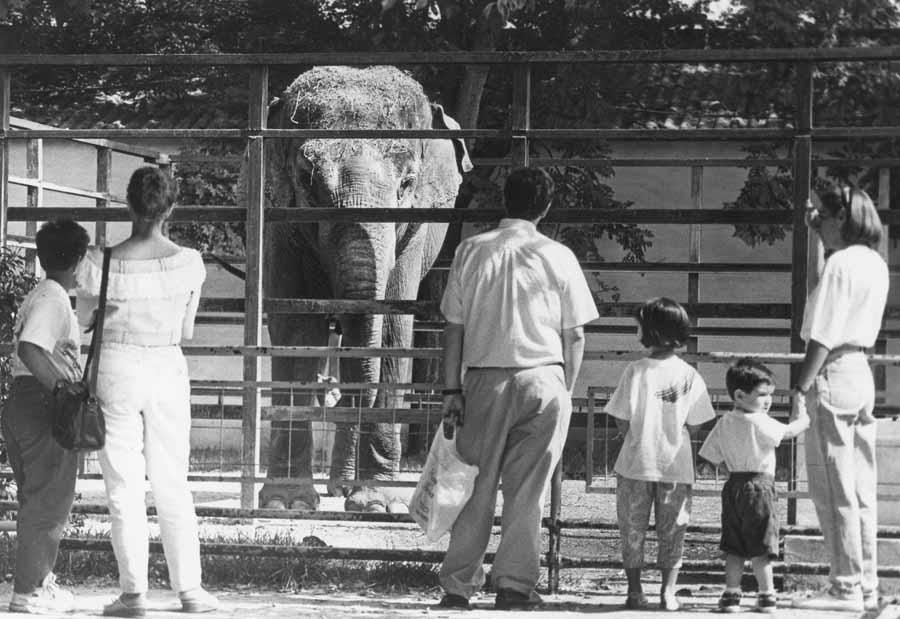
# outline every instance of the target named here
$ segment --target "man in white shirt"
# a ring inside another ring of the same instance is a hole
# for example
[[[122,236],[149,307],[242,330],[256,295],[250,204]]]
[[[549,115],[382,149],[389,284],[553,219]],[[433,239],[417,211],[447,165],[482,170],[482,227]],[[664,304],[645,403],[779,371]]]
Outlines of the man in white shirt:
[[[444,363],[445,381],[443,408],[445,419],[457,423],[457,448],[463,460],[480,466],[473,493],[453,527],[440,578],[445,594],[439,605],[446,608],[469,608],[469,598],[484,585],[483,557],[490,538],[499,480],[503,479],[502,537],[493,562],[492,583],[497,592],[496,609],[529,609],[541,603],[534,589],[539,576],[540,526],[546,487],[562,452],[571,412],[571,395],[582,360],[584,345],[583,325],[599,316],[593,298],[575,255],[569,249],[538,232],[536,225],[549,210],[554,181],[542,170],[522,169],[511,172],[504,189],[507,215],[497,228],[462,241],[456,252],[440,308],[446,319]]]

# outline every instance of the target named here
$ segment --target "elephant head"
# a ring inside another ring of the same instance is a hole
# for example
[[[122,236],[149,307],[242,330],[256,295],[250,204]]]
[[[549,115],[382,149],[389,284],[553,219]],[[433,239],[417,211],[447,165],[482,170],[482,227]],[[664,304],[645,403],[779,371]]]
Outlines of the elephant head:
[[[385,139],[278,139],[266,141],[267,205],[279,207],[382,208],[452,208],[464,172],[472,168],[461,140],[389,138]],[[267,248],[266,284],[268,296],[356,299],[415,299],[419,283],[434,262],[448,225],[427,223],[369,223],[321,221],[309,224],[279,224],[270,226]],[[459,128],[439,107],[430,104],[419,82],[394,67],[353,68],[347,67],[319,67],[301,74],[270,108],[269,126],[275,128],[344,129],[408,129]],[[407,346],[411,344],[412,316],[341,316],[345,346]],[[379,359],[342,362],[342,380],[374,382],[408,376],[408,362],[398,361],[398,376],[384,377]],[[301,326],[284,315],[269,322],[273,343],[297,343],[295,331]],[[323,346],[324,338],[317,342],[305,342]]]

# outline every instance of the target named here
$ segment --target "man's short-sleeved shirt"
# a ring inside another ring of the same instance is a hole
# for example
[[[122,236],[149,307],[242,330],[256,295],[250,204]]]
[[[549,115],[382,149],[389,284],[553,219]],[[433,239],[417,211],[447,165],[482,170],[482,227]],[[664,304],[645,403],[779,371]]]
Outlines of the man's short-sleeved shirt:
[[[866,246],[855,244],[835,252],[827,259],[819,282],[807,301],[800,337],[805,341],[814,340],[830,349],[843,345],[852,345],[867,348],[873,346],[880,329],[889,289],[889,275],[886,263],[876,251]]]
[[[701,425],[715,417],[704,380],[694,368],[676,356],[664,359],[644,358],[629,364],[622,376],[616,389],[604,409],[606,413],[629,422],[630,424],[614,468],[617,473],[627,478],[648,481],[693,484],[694,470],[689,432],[685,425]]]
[[[37,346],[49,353],[51,363],[69,380],[79,380],[81,376],[80,351],[80,335],[77,320],[67,293],[59,283],[53,280],[45,279],[38,283],[35,287],[25,298],[18,312],[14,329],[15,344],[17,349],[19,342],[28,342]],[[13,376],[32,375],[16,353],[13,363]]]
[[[462,358],[464,367],[501,367],[526,368],[563,362],[561,331],[580,326],[598,317],[595,303],[576,257],[567,247],[541,234],[533,223],[520,219],[506,218],[493,230],[465,239],[456,250],[441,304],[441,311],[448,322],[463,325],[464,333]]]
[[[738,411],[730,411],[720,418],[706,439],[699,452],[700,456],[716,465],[724,461],[730,472],[743,472],[766,473],[774,476],[776,471],[776,448],[784,438],[787,426],[763,412],[749,414]]]

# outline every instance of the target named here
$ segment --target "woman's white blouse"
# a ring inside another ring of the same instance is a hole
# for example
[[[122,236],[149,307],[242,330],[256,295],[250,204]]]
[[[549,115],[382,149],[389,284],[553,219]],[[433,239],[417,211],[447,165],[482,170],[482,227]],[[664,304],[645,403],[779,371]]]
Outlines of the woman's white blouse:
[[[855,244],[835,252],[827,259],[819,283],[807,300],[800,337],[805,341],[814,340],[830,349],[843,345],[852,345],[867,348],[874,345],[881,325],[889,289],[889,274],[887,264],[876,251],[863,245]]]
[[[183,338],[192,339],[194,322],[199,303],[201,287],[205,279],[206,271],[200,253],[193,249],[182,248],[177,254],[159,259],[133,260],[111,259],[110,264],[103,343],[115,343],[145,346],[167,346],[179,344]],[[90,248],[76,270],[77,311],[79,322],[84,329],[88,326],[98,305],[102,271],[103,251],[99,248]]]

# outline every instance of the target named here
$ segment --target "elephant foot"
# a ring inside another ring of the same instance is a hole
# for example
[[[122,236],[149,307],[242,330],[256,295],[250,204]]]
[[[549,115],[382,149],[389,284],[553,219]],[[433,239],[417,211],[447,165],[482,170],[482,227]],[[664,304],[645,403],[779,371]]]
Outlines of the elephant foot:
[[[341,480],[337,479],[330,479],[327,484],[326,488],[329,496],[336,497],[347,497],[351,492],[350,488],[342,484]]]
[[[316,511],[319,506],[319,496],[312,484],[304,484],[299,486],[283,487],[271,490],[264,486],[259,495],[259,503],[262,508],[284,510],[288,509],[302,511]]]
[[[345,497],[344,510],[348,512],[363,512],[367,511],[367,506],[369,499],[369,494],[367,488],[356,488]]]

